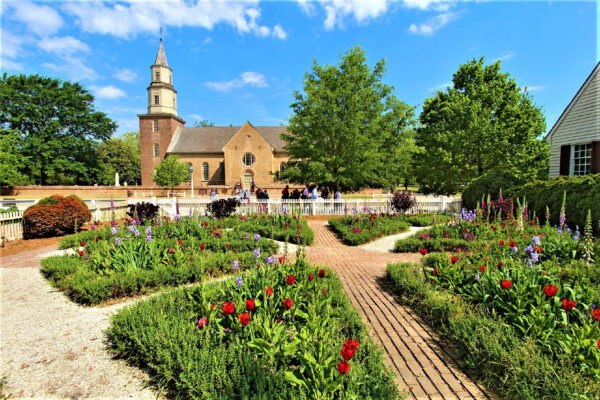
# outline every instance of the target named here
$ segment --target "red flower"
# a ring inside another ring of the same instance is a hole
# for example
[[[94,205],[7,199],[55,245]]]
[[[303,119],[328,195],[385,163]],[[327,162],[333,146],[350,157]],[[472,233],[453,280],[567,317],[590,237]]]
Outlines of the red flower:
[[[243,313],[237,316],[241,324],[244,326],[248,325],[250,321],[250,313]]]
[[[217,224],[217,228],[220,228],[222,226],[218,225]]]
[[[600,321],[600,309],[594,309],[592,312],[592,319],[597,320],[595,321]]]
[[[570,311],[576,306],[577,302],[573,300],[563,299],[562,301],[563,307],[566,311]]]
[[[318,271],[318,275],[320,278],[324,278],[326,275],[326,271],[322,269]]]
[[[597,345],[600,350],[600,338],[597,342]]]
[[[351,360],[356,350],[356,349],[346,345],[343,345],[342,349],[340,353],[343,359],[348,361]]]
[[[284,299],[283,304],[285,308],[290,309],[291,309],[293,303],[291,299],[287,298],[289,299]]]
[[[285,262],[285,256],[281,256],[280,258],[279,256],[279,262],[280,264],[284,264]]]
[[[548,297],[552,297],[555,296],[559,288],[553,285],[546,285],[544,288],[544,292]]]
[[[287,275],[286,277],[286,281],[288,285],[293,285],[295,282],[295,277],[292,275]]]
[[[199,246],[201,250],[204,250],[205,249],[205,245],[204,244],[200,244],[200,246]]]
[[[174,248],[169,248],[168,252],[170,253],[174,253]]]
[[[505,289],[509,289],[511,287],[512,283],[511,281],[506,280],[502,280],[501,282],[501,286]]]
[[[435,276],[438,276],[439,275],[439,271],[437,269],[433,269],[433,271],[432,271]]]
[[[327,293],[326,289],[321,289],[322,293],[325,294]]]
[[[516,247],[516,243],[514,241],[510,241],[509,244],[510,247]]]
[[[505,243],[505,241],[504,240],[500,240],[499,243],[499,245],[503,246]]]
[[[344,346],[347,346],[351,348],[352,348],[355,352],[358,347],[359,343],[359,341],[358,339],[354,340],[350,339],[347,339],[345,342]]]
[[[255,300],[251,299],[247,300],[246,300],[245,304],[246,308],[248,311],[252,311],[255,307]]]
[[[181,245],[182,244],[182,240],[178,240],[178,245]]]
[[[458,257],[456,256],[452,256],[451,259],[452,264],[454,264],[458,261]]]
[[[308,280],[311,281],[314,279],[314,276],[311,274],[308,275]]]
[[[479,265],[479,269],[481,272],[485,272],[486,268],[486,267],[485,265],[481,265],[480,267]]]
[[[226,244],[226,247],[230,247],[230,243],[228,241]]]
[[[497,227],[493,225],[490,227],[494,230],[498,229],[497,228]]]
[[[503,265],[503,264],[500,260],[497,265],[498,267],[502,267]]]
[[[80,245],[81,247],[85,247],[86,243],[85,242],[81,242]]]
[[[535,251],[539,253],[542,252],[542,248],[540,246],[536,246],[534,249]]]
[[[348,373],[350,366],[350,364],[345,361],[340,361],[338,365],[338,370],[340,373],[340,374],[344,375]],[[599,348],[600,346],[600,339],[599,341]]]
[[[267,297],[271,297],[273,293],[273,291],[272,287],[267,287],[265,290]]]
[[[235,304],[232,302],[226,301],[228,302],[224,302],[222,309],[225,314],[233,314],[233,313],[235,310]]]
[[[84,252],[80,250],[81,251],[78,251],[79,256],[83,256],[84,254]]]
[[[421,255],[425,256],[427,253],[427,249],[425,248],[421,248],[420,251]]]

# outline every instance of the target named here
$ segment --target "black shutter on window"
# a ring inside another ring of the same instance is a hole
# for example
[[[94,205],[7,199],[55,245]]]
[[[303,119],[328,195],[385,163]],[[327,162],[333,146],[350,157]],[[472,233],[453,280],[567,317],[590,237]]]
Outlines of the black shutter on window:
[[[570,152],[571,148],[571,145],[563,145],[560,149],[560,170],[559,174],[568,176],[570,171],[570,166],[571,156]]]
[[[593,142],[592,143],[591,164],[591,173],[594,174],[600,173],[600,141],[595,141]]]

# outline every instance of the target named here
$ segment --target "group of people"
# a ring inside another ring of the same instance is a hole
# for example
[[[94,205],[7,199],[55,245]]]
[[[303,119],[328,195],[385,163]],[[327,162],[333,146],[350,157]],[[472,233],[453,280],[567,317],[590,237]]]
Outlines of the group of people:
[[[301,193],[297,188],[291,193],[290,193],[288,184],[282,191],[282,199],[285,200],[289,199],[293,200],[297,200],[301,199],[305,200],[309,199],[314,200],[321,198],[325,200],[328,200],[330,196],[329,189],[326,187],[322,188],[320,196],[318,190],[320,185],[316,184],[312,185],[307,184]],[[334,200],[341,200],[341,190],[339,187],[334,194]]]

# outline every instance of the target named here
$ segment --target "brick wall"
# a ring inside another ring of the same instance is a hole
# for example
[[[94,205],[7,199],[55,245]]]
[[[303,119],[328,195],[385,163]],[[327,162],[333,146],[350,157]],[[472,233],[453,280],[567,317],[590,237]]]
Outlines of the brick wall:
[[[141,178],[143,186],[155,186],[152,177],[154,170],[154,166],[158,165],[164,156],[169,145],[176,128],[184,125],[183,121],[176,117],[169,115],[139,115],[140,127],[140,144],[141,166]],[[155,142],[159,147],[159,157],[154,157],[154,146]],[[158,131],[153,133],[153,128],[154,120],[158,120]]]

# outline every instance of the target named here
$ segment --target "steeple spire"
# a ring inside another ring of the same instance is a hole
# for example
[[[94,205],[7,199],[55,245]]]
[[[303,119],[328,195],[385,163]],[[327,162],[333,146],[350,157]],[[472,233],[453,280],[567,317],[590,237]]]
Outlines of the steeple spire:
[[[168,65],[167,60],[162,41],[162,37],[161,36],[159,47],[154,64],[154,65],[158,65],[166,67],[168,67]]]

